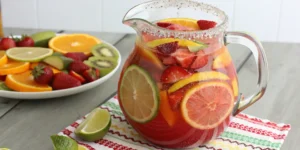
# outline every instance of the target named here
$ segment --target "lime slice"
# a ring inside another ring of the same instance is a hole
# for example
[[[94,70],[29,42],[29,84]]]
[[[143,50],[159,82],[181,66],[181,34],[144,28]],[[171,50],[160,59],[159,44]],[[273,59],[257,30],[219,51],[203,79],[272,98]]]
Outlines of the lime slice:
[[[159,106],[159,96],[157,87],[154,81],[147,71],[142,68],[138,66],[134,65],[132,65],[127,68],[121,81],[120,90],[120,100],[125,111],[128,116],[133,120],[140,123],[145,123],[151,121],[157,114]]]
[[[17,47],[15,48],[7,49],[6,54],[9,58],[17,61],[34,62],[38,62],[45,58],[46,57],[52,55],[53,51],[53,50],[48,48],[34,47]]]
[[[0,150],[9,150],[11,149],[5,148],[0,148]]]
[[[52,135],[51,137],[53,145],[55,150],[78,150],[78,145],[76,141],[66,136],[58,135]]]
[[[93,110],[88,116],[77,128],[74,133],[75,133],[76,136],[86,141],[90,141],[90,142],[98,140],[104,137],[108,131],[110,127],[111,123],[111,119],[110,114],[107,110],[98,108],[97,108]]]
[[[78,150],[90,150],[88,148],[82,145],[78,145]]]

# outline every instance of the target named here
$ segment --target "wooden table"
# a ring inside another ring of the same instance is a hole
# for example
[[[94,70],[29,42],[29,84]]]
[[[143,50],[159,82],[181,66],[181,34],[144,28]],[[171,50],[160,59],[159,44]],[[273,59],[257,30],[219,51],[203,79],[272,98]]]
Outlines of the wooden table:
[[[13,150],[22,150],[26,149],[35,150],[40,150],[53,149],[50,136],[57,133],[77,119],[88,113],[93,109],[103,103],[116,93],[118,79],[121,67],[114,76],[103,84],[91,90],[71,96],[53,99],[30,101],[0,98],[0,147],[7,147]],[[268,57],[270,74],[269,86],[265,95],[262,99],[244,112],[248,114],[278,122],[288,123],[292,125],[292,130],[289,134],[282,148],[288,150],[296,149],[298,144],[296,139],[300,139],[300,122],[297,116],[300,115],[300,101],[297,99],[300,98],[300,92],[297,91],[297,84],[300,84],[300,50],[300,44],[274,43],[263,43]],[[250,94],[255,88],[257,75],[254,61],[249,50],[242,46],[238,45],[229,45],[230,52],[238,72],[241,93]],[[119,49],[122,56],[122,65],[131,52],[134,42],[135,35],[129,34],[103,33],[89,33],[113,44]],[[5,29],[5,34],[30,34],[39,30],[10,28]],[[77,31],[56,31],[67,33],[80,33]]]

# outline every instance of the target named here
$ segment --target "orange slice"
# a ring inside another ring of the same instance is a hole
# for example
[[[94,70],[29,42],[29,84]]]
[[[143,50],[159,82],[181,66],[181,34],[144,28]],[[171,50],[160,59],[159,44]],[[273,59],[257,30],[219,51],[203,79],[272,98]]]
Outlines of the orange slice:
[[[168,93],[170,93],[174,92],[179,89],[190,83],[194,82],[198,82],[208,80],[218,79],[219,80],[229,80],[230,78],[225,74],[220,72],[214,71],[206,71],[208,72],[203,72],[195,73],[192,75],[184,79],[180,80],[174,84],[168,89]]]
[[[6,85],[10,88],[16,91],[23,92],[39,92],[48,91],[52,91],[52,87],[48,85],[40,84],[36,83],[34,80],[33,76],[31,75],[31,71],[28,70],[28,71],[18,74],[11,74],[7,75],[5,82]]]
[[[222,49],[223,52],[216,57],[213,62],[213,69],[223,68],[229,65],[230,65],[230,64],[232,61],[230,54],[226,48],[224,47],[223,51]]]
[[[0,66],[1,66],[7,63],[8,61],[8,57],[7,59],[6,52],[4,51],[0,51]]]
[[[53,67],[43,63],[45,65],[51,68],[54,74],[61,72],[62,71],[57,70],[59,69],[53,68]],[[30,65],[30,69],[35,69],[33,68],[39,64],[40,63],[31,63]]]
[[[140,47],[138,47],[137,50],[140,55],[144,58],[150,61],[151,62],[160,69],[162,70],[163,69],[163,65],[162,63],[154,53],[149,49],[144,48],[144,49]]]
[[[231,88],[228,84],[221,82],[204,82],[206,83],[201,83],[188,90],[182,101],[181,106],[181,110],[184,120],[190,125],[195,128],[204,130],[205,129],[211,129],[216,127],[220,124],[229,116],[232,111],[234,104],[234,99],[233,92]]]
[[[160,94],[160,105],[159,109],[162,115],[170,127],[172,127],[175,123],[177,119],[177,116],[181,115],[179,114],[178,114],[172,110],[170,105],[169,102],[168,98],[167,91],[161,91]]]
[[[234,94],[235,97],[238,96],[238,82],[236,77],[231,81],[233,82],[231,82]]]
[[[1,66],[0,67],[0,75],[4,75],[11,74],[21,73],[26,71],[29,70],[30,64],[29,62],[23,62],[13,61],[11,60],[9,61],[5,64]]]
[[[82,52],[86,54],[86,55],[90,55],[91,53],[92,47],[96,45],[97,44],[101,43],[101,41],[95,37],[87,34],[66,34],[64,35],[56,36],[49,41],[49,47],[53,49],[54,51],[59,52],[65,54],[69,52]]]
[[[158,21],[160,22],[166,22],[180,25],[186,27],[196,30],[200,30],[198,24],[197,25],[197,20],[188,18],[170,18],[162,20]]]

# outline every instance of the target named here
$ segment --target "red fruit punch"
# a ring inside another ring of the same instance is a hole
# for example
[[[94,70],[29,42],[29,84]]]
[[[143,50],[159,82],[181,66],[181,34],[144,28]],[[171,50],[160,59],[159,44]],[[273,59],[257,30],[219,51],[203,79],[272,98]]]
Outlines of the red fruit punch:
[[[181,49],[177,49],[173,54],[171,54],[181,66],[185,68],[189,68],[192,63],[195,60],[193,59],[197,56],[195,54],[190,52],[188,49],[180,48]]]
[[[197,54],[196,58],[192,64],[190,68],[194,69],[198,69],[204,67],[208,62],[208,57],[209,56],[205,55],[204,51],[199,51]]]
[[[191,75],[190,73],[183,68],[178,66],[171,66],[164,70],[164,72],[162,74],[161,78],[161,82],[164,83],[173,83],[185,78]]]

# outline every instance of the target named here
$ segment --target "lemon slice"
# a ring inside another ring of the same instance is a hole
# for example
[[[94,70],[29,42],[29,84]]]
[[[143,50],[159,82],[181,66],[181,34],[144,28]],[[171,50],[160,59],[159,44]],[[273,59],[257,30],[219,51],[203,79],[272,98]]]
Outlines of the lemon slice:
[[[53,144],[54,150],[78,150],[78,145],[76,141],[66,136],[58,135],[52,135],[51,138]]]
[[[151,41],[147,43],[147,46],[153,48],[160,45],[167,43],[178,41],[178,45],[184,47],[190,46],[193,47],[195,46],[200,47],[206,46],[206,44],[200,42],[196,42],[189,40],[182,39],[170,38],[161,38],[163,39],[158,39]]]
[[[78,150],[90,150],[88,148],[82,145],[78,145]]]
[[[53,50],[48,48],[34,47],[15,47],[17,48],[12,48],[7,50],[6,53],[7,57],[9,57],[9,58],[17,61],[32,62],[38,62],[47,57],[53,54]]]
[[[86,141],[95,141],[100,139],[104,137],[108,131],[110,127],[111,123],[111,119],[110,114],[107,110],[99,108],[95,108],[82,123],[76,128],[75,132],[74,132],[76,136]]]

